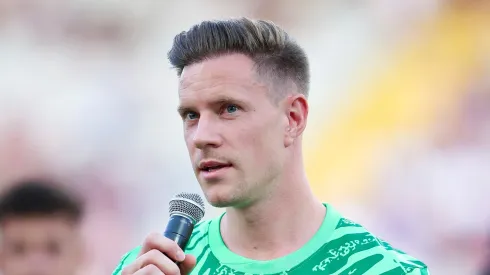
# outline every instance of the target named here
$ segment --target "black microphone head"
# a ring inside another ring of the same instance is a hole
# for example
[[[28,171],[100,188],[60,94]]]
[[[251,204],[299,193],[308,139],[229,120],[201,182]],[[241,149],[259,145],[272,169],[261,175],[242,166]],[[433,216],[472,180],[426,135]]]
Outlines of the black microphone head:
[[[169,205],[169,212],[170,216],[175,215],[183,215],[193,220],[195,224],[199,222],[204,216],[205,212],[205,208],[203,200],[200,195],[193,193],[187,193],[183,192],[178,194],[172,199],[170,200]]]

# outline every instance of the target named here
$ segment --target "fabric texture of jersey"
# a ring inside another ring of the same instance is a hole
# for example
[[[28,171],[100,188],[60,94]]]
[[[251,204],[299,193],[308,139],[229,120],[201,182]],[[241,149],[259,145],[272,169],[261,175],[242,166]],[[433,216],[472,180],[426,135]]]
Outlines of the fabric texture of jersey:
[[[197,264],[191,275],[291,275],[321,274],[338,275],[429,275],[428,267],[422,262],[399,250],[392,247],[387,243],[373,235],[360,225],[342,217],[334,208],[326,204],[327,209],[325,218],[320,228],[313,238],[301,248],[293,253],[280,258],[268,261],[256,261],[242,257],[230,251],[224,243],[220,234],[220,222],[223,215],[211,220],[202,222],[196,226],[186,249],[186,253],[194,255],[197,259]],[[139,246],[126,254],[119,265],[112,275],[120,275],[122,269],[136,259],[140,249]]]

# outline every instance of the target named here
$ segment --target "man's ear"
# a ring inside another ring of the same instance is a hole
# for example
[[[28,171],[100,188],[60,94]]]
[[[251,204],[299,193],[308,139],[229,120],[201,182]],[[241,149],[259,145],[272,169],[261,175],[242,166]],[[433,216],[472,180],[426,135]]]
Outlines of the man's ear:
[[[293,144],[296,139],[301,136],[304,131],[306,127],[309,108],[307,98],[302,94],[295,94],[288,97],[285,101],[285,107],[286,115],[288,119],[288,123],[285,132],[285,136],[284,145],[287,147]]]

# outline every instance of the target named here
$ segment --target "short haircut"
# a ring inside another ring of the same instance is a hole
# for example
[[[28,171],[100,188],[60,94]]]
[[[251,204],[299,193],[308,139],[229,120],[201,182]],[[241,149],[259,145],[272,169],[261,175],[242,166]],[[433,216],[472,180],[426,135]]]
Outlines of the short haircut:
[[[168,54],[168,58],[173,67],[176,68],[179,77],[185,67],[212,58],[227,54],[238,53],[246,55],[254,61],[257,74],[273,80],[273,84],[295,83],[299,92],[308,97],[310,76],[308,59],[303,49],[282,29],[273,23],[268,21],[240,18],[227,20],[209,21],[204,21],[177,35],[174,39],[173,45]]]
[[[49,217],[58,215],[68,219],[76,223],[80,222],[83,216],[83,203],[81,199],[59,185],[48,181],[38,180],[26,180],[17,183],[0,195],[0,223],[5,221],[10,218],[39,217]]]

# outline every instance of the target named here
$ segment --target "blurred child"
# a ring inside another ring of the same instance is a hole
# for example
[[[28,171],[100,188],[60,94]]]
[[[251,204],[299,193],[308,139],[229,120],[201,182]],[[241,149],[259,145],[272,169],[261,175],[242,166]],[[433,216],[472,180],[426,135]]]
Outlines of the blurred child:
[[[74,275],[82,264],[83,246],[83,240],[81,232],[81,223],[83,216],[83,207],[81,201],[75,197],[54,184],[36,180],[19,182],[3,192],[0,197],[0,270],[2,275]]]

